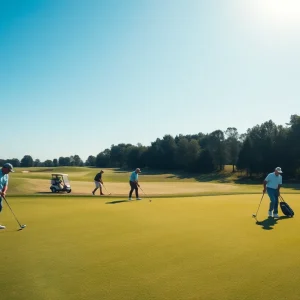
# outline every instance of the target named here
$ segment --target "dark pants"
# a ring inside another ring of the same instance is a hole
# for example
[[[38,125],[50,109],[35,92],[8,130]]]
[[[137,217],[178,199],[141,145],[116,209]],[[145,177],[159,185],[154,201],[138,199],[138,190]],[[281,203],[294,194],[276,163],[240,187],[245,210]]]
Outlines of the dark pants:
[[[136,198],[138,198],[138,187],[136,183],[131,181],[129,181],[129,182],[131,189],[129,193],[129,198],[133,197],[132,196],[133,189],[134,191],[135,189]]]
[[[0,213],[2,210],[2,198],[0,196]]]

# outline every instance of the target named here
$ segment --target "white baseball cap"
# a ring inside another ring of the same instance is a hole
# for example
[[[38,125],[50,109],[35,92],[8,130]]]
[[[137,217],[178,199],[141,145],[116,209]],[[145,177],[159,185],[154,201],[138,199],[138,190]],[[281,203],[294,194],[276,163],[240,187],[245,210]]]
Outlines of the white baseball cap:
[[[276,171],[279,173],[283,173],[281,167],[276,167],[275,170]]]

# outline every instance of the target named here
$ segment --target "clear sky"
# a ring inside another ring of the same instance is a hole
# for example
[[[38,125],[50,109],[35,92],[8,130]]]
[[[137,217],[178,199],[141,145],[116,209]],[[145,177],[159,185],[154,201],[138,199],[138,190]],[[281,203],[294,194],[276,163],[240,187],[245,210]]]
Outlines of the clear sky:
[[[85,161],[89,155],[95,155],[114,144],[127,143],[148,145],[157,138],[161,138],[166,134],[176,135],[180,134],[209,133],[218,129],[224,130],[228,127],[235,127],[243,134],[247,129],[271,119],[277,124],[283,125],[289,121],[290,115],[299,113],[300,101],[300,2],[295,0],[85,0],[0,0],[0,104],[2,136],[0,158],[21,158],[25,155],[30,155],[35,159],[43,160],[78,154]]]

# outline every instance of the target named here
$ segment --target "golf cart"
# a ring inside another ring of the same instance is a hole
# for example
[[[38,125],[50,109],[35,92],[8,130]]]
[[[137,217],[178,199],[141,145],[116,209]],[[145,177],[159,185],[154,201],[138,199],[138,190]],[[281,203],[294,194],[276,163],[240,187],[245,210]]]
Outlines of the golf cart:
[[[52,175],[50,190],[54,193],[59,192],[65,192],[69,193],[71,192],[71,188],[70,183],[68,178],[68,174],[54,173]]]

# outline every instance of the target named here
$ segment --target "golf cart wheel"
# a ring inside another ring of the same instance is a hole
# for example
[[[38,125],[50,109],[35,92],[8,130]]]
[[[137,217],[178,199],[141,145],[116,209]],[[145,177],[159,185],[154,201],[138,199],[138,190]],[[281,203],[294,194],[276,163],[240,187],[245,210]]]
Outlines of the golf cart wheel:
[[[71,193],[71,189],[67,191],[67,193]]]

